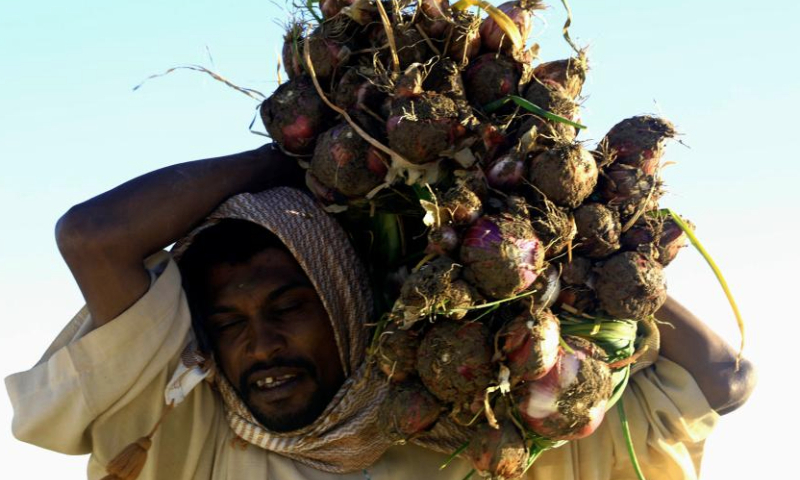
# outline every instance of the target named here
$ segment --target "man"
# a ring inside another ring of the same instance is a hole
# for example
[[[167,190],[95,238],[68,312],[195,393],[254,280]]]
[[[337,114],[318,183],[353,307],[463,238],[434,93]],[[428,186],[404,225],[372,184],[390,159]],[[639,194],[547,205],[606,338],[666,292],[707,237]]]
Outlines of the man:
[[[6,379],[15,410],[14,431],[19,438],[63,453],[90,453],[89,478],[103,478],[107,464],[128,444],[149,432],[153,444],[140,478],[382,478],[464,478],[470,466],[459,460],[441,472],[438,467],[462,440],[458,429],[445,419],[414,445],[393,446],[378,426],[377,406],[386,394],[386,383],[365,366],[366,329],[371,303],[363,272],[342,230],[304,195],[292,189],[276,189],[252,196],[238,193],[257,192],[298,177],[293,163],[269,146],[245,154],[178,165],[140,177],[71,209],[58,224],[58,245],[87,301],[87,309],[64,330],[35,368]],[[676,327],[661,330],[661,359],[652,367],[643,362],[624,397],[635,448],[648,478],[696,478],[704,439],[720,414],[732,410],[745,401],[754,382],[749,363],[734,373],[734,352],[704,325],[670,300],[658,316]],[[614,410],[602,425],[591,437],[545,453],[528,473],[530,479],[634,479]],[[181,270],[169,256],[158,251],[192,231],[174,248]],[[165,398],[179,405],[167,408]]]

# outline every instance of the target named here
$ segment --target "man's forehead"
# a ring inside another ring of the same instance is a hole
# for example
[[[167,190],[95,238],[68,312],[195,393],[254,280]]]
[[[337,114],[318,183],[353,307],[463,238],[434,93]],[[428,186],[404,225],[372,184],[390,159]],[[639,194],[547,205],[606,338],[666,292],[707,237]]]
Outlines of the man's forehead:
[[[233,291],[254,288],[285,289],[287,287],[314,287],[298,263],[289,253],[279,249],[269,248],[258,253],[245,262],[237,263],[230,263],[224,262],[213,265],[206,280],[211,291]]]

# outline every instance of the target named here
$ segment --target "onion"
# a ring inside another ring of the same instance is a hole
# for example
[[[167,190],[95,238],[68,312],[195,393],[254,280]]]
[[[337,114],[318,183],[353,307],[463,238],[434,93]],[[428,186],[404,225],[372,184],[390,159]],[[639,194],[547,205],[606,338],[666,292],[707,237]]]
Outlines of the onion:
[[[611,209],[600,203],[590,203],[586,202],[574,211],[574,217],[577,230],[578,245],[576,249],[577,252],[590,258],[601,258],[609,255],[620,248],[620,239],[621,227],[619,215],[615,210]]]
[[[483,393],[494,378],[491,349],[489,342],[489,332],[485,325],[478,322],[460,323],[440,318],[424,336],[419,348],[417,358],[417,371],[423,383],[436,397],[445,402],[472,403],[476,396]]]
[[[265,127],[271,138],[281,145],[286,151],[297,154],[307,154],[313,152],[317,139],[329,126],[335,115],[327,106],[318,94],[310,78],[305,75],[301,75],[279,86],[271,96],[261,104],[260,114]]]
[[[396,383],[404,382],[416,374],[416,358],[420,340],[416,333],[406,330],[400,330],[394,323],[381,333],[376,357],[379,368],[391,382]]]
[[[687,236],[671,217],[661,221],[659,221],[643,217],[623,234],[621,241],[623,249],[639,251],[640,253],[652,255],[660,264],[667,266],[677,255],[682,247],[686,246]],[[693,228],[692,223],[684,220]]]
[[[301,48],[308,48],[310,57],[316,76],[323,85],[331,79],[338,69],[346,65],[350,59],[352,51],[349,44],[341,36],[341,32],[337,31],[336,22],[326,22],[319,27],[309,36],[305,40],[306,45],[298,47]]]
[[[302,48],[302,26],[299,24],[292,24],[284,37],[284,42],[282,52],[282,59],[285,70],[290,79],[300,76],[303,72],[300,48]]]
[[[538,189],[550,200],[558,205],[573,208],[578,207],[592,192],[598,180],[598,170],[594,157],[578,143],[564,143],[545,151],[533,158],[529,170],[529,177],[533,185]]]
[[[501,329],[499,335],[502,343],[501,350],[506,357],[505,365],[510,369],[510,383],[512,387],[523,381],[531,381],[539,379],[546,375],[555,364],[558,358],[560,329],[558,320],[549,310],[545,309],[534,315],[528,312],[518,315]]]
[[[322,0],[320,5],[320,9],[325,19],[329,19],[334,16],[338,14],[344,7],[352,4],[354,0]]]
[[[568,285],[574,285],[581,286],[586,285],[587,282],[591,273],[591,261],[585,257],[579,256],[573,256],[571,261],[565,262],[561,264],[561,280]]]
[[[521,75],[519,65],[507,56],[494,53],[486,53],[471,61],[463,75],[465,89],[470,104],[479,108],[510,95],[519,95],[518,86]],[[513,111],[512,105],[508,105],[508,109]]]
[[[677,135],[677,131],[672,123],[667,120],[655,117],[643,115],[626,119],[615,125],[607,134],[602,143],[615,157],[615,162],[639,168],[648,175],[653,175],[658,167],[663,153],[665,141]]]
[[[535,68],[533,73],[535,78],[539,81],[549,86],[557,87],[570,98],[574,100],[580,95],[585,78],[587,69],[586,60],[584,56],[543,63]]]
[[[538,313],[551,307],[555,302],[560,294],[561,286],[561,282],[559,276],[559,269],[553,265],[548,265],[543,274],[539,275],[532,285],[535,292],[532,296],[534,301],[534,312]]]
[[[450,189],[443,195],[439,206],[440,218],[443,223],[451,223],[457,226],[462,226],[471,224],[479,218],[483,211],[482,203],[479,196],[463,185],[459,185]]]
[[[621,252],[612,256],[596,269],[597,277],[595,284],[595,289],[602,308],[610,315],[619,318],[641,320],[655,313],[663,304],[666,300],[667,294],[664,274],[662,265],[648,257],[637,252]]]
[[[477,429],[470,442],[466,452],[467,457],[472,461],[473,467],[483,475],[497,480],[518,478],[523,474],[527,461],[527,454],[524,441],[516,426],[509,420],[504,420],[499,424],[499,428],[494,428],[487,424],[481,424]]]
[[[450,40],[446,54],[460,65],[464,66],[479,53],[481,46],[481,39],[479,31],[480,21],[479,17],[463,10],[453,12],[453,22],[450,27],[452,33],[448,33]]]
[[[460,259],[465,268],[465,278],[478,288],[484,295],[499,299],[515,295],[527,289],[534,281],[542,268],[544,259],[544,249],[542,243],[534,233],[529,221],[520,217],[504,213],[479,218],[465,233],[460,252]]]
[[[418,382],[401,385],[393,385],[381,406],[378,420],[384,431],[391,438],[398,440],[406,440],[410,437],[431,428],[438,419],[444,409],[437,399],[432,395]]]
[[[349,198],[357,198],[362,197],[382,182],[388,169],[380,151],[367,142],[347,123],[342,123],[330,129],[319,138],[310,163],[309,171],[323,184]]]
[[[510,153],[500,157],[490,164],[486,170],[486,177],[490,186],[499,190],[504,191],[512,190],[520,186],[524,180],[525,166],[521,158],[517,154]]]
[[[419,3],[419,9],[423,14],[418,17],[419,24],[423,30],[430,38],[440,40],[444,39],[450,24],[449,20],[452,16],[450,12],[450,6],[448,0],[421,0]]]
[[[507,15],[516,26],[519,32],[524,44],[529,36],[532,29],[533,11],[540,8],[540,3],[536,0],[521,0],[517,1],[511,1],[500,4],[497,8]],[[493,52],[510,52],[514,46],[506,33],[496,22],[490,15],[482,21],[480,28],[480,34],[482,43],[485,50]]]
[[[466,128],[460,123],[458,107],[454,101],[446,96],[429,92],[425,92],[416,98],[395,98],[392,104],[392,113],[387,122],[386,127],[388,135],[389,147],[414,164],[424,164],[438,159],[440,153],[452,147],[457,140],[466,134]]]
[[[447,225],[443,225],[438,228],[432,229],[428,235],[428,244],[425,251],[428,254],[446,255],[455,250],[459,246],[460,239],[456,230],[451,226]]]
[[[527,426],[538,435],[555,440],[573,440],[585,437],[593,433],[602,421],[607,403],[613,391],[613,385],[610,369],[606,363],[598,359],[600,353],[599,348],[587,341],[576,337],[566,337],[565,341],[571,346],[572,352],[561,351],[557,363],[542,379],[523,384],[523,393],[518,403],[520,413]]]
[[[416,322],[426,317],[433,318],[438,314],[453,319],[462,319],[474,302],[476,292],[465,282],[458,279],[462,268],[447,257],[440,257],[435,260],[422,266],[419,270],[413,272],[403,284],[400,296],[395,303],[393,309],[393,315],[398,323],[402,323],[402,328],[408,328]]]
[[[605,203],[610,207],[617,207],[623,223],[638,211],[648,211],[658,208],[658,200],[662,193],[658,179],[651,175],[646,174],[642,169],[628,165],[615,163],[607,167],[603,173],[598,190]]]

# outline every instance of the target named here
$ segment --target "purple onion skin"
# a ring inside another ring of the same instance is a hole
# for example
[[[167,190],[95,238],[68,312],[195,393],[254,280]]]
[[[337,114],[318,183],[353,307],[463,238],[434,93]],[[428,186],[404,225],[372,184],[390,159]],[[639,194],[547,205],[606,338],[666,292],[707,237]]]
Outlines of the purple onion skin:
[[[486,51],[497,52],[509,52],[513,49],[513,45],[506,34],[491,17],[487,17],[481,24],[479,31],[483,47]],[[532,28],[532,7],[525,8],[520,5],[525,4],[535,5],[536,2],[514,1],[510,1],[499,5],[498,8],[506,14],[513,22],[516,26],[524,42],[526,42]]]
[[[460,250],[460,258],[465,267],[465,277],[485,295],[494,298],[505,298],[520,293],[529,287],[537,277],[542,267],[544,259],[544,249],[542,243],[535,235],[529,221],[509,215],[494,215],[479,218],[465,233]]]
[[[521,186],[525,176],[525,171],[524,162],[514,154],[508,154],[500,157],[488,166],[486,170],[486,176],[488,184],[493,188],[506,192],[514,190]]]
[[[659,255],[658,262],[665,266],[673,261],[681,249],[687,245],[688,237],[685,233],[671,218],[669,221],[665,222],[659,244]],[[693,227],[690,221],[690,226]]]
[[[447,225],[443,225],[438,228],[429,232],[428,237],[428,244],[425,251],[428,254],[447,255],[458,247],[460,241],[458,233],[454,227]]]

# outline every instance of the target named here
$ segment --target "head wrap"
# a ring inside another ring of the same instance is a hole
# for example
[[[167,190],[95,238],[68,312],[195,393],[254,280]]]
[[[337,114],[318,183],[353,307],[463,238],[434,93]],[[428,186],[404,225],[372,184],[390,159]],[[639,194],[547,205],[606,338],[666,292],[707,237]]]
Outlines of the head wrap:
[[[221,393],[228,421],[233,431],[246,442],[288,457],[322,471],[340,473],[355,471],[368,467],[380,458],[394,442],[379,427],[379,407],[389,391],[389,383],[364,359],[370,335],[366,325],[372,318],[372,298],[366,273],[342,228],[307,195],[297,190],[282,187],[255,194],[242,194],[231,198],[216,209],[202,225],[176,244],[173,253],[177,258],[188,248],[196,234],[223,219],[239,219],[256,223],[276,235],[293,255],[315,288],[331,320],[340,357],[347,379],[319,418],[311,424],[298,430],[284,433],[270,432],[257,421],[226,378],[220,373],[213,375],[213,382]],[[180,401],[206,373],[199,373],[198,363],[208,367],[210,359],[203,359],[194,343],[189,343],[182,357],[183,362],[167,387],[166,402]],[[431,432],[414,440],[417,444],[443,452],[452,452],[466,440],[464,429],[443,418]]]

